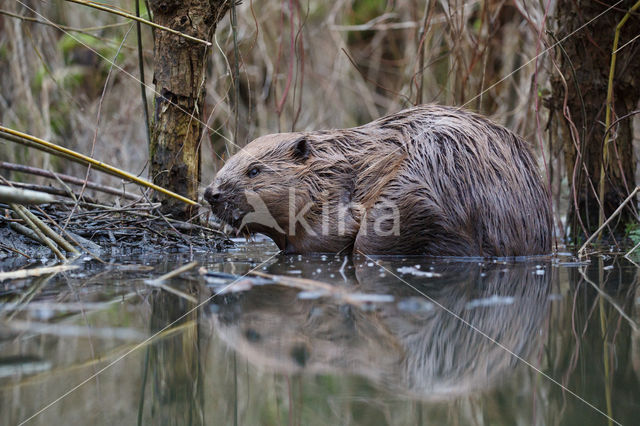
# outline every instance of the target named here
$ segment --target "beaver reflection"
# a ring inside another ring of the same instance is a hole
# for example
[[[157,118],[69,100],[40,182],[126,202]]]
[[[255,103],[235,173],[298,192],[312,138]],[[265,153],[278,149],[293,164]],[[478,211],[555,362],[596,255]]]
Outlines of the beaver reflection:
[[[373,380],[387,390],[424,399],[442,399],[492,387],[511,374],[518,361],[514,356],[433,303],[395,277],[368,260],[359,263],[356,259],[355,270],[358,284],[354,287],[355,291],[393,295],[395,302],[379,304],[375,310],[367,311],[326,299],[300,300],[295,289],[272,286],[257,287],[247,292],[215,300],[219,306],[213,320],[222,339],[253,364],[285,373],[357,374]],[[536,267],[530,264],[497,265],[465,262],[434,266],[434,271],[442,275],[437,278],[399,275],[414,287],[503,345],[519,357],[527,359],[538,346],[539,331],[548,312],[548,298],[551,269],[548,264]],[[381,265],[395,273],[401,265],[385,260]]]

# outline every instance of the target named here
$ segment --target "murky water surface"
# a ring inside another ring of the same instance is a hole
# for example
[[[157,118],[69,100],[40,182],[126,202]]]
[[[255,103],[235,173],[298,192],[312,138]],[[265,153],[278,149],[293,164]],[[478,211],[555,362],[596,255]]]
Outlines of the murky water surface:
[[[0,283],[0,424],[62,424],[207,424],[211,425],[436,424],[637,424],[640,413],[640,290],[637,265],[623,258],[595,257],[582,264],[569,257],[512,262],[409,258],[347,259],[343,256],[283,256],[269,242],[243,243],[228,252],[188,255],[157,253],[108,259],[108,266],[88,259],[79,269],[48,277]],[[195,260],[199,266],[161,283],[148,281]],[[243,276],[252,270],[270,275]]]

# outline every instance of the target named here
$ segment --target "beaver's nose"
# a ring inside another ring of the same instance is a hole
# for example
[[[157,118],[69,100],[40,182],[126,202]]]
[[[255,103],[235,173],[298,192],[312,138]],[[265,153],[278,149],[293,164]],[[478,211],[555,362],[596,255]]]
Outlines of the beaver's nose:
[[[211,188],[212,187],[208,187],[205,189],[204,196],[205,200],[211,204],[213,204],[217,203],[220,198],[220,192]]]

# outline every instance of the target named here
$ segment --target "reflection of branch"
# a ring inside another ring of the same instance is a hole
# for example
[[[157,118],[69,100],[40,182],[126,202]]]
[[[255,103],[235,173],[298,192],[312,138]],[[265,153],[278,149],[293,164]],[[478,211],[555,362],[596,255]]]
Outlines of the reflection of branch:
[[[613,298],[606,293],[591,280],[587,277],[585,272],[583,268],[578,268],[579,273],[581,274],[585,281],[589,283],[595,290],[617,310],[623,318],[627,320],[635,332],[638,332],[639,328],[635,321],[628,316],[624,311],[613,299]]]
[[[174,270],[155,279],[147,280],[143,281],[148,285],[160,288],[168,292],[178,296],[188,301],[194,303],[198,303],[197,299],[190,295],[163,283],[167,280],[191,269],[198,265],[198,262],[195,261],[188,264],[182,266]]]
[[[46,274],[52,274],[80,268],[76,265],[57,265],[59,266],[48,267],[44,267],[28,269],[24,269],[16,271],[0,272],[0,281],[12,279],[19,279],[38,276]]]
[[[309,298],[323,297],[330,296],[343,301],[348,304],[360,307],[369,303],[375,303],[394,302],[394,297],[390,295],[382,294],[354,293],[324,282],[308,279],[277,275],[273,275],[257,271],[253,271],[249,274],[269,279],[277,284],[302,290],[306,292]]]

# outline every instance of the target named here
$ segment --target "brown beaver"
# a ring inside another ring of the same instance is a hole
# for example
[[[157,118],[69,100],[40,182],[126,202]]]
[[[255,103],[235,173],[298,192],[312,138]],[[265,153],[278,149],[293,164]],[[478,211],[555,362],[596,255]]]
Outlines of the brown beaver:
[[[422,105],[389,115],[362,126],[349,129],[275,134],[261,137],[251,142],[226,163],[204,194],[214,213],[223,221],[242,231],[267,235],[286,253],[339,252],[348,249],[367,254],[416,254],[446,256],[520,256],[549,253],[551,249],[551,215],[549,194],[541,181],[536,163],[525,141],[510,131],[477,114],[451,107]]]

